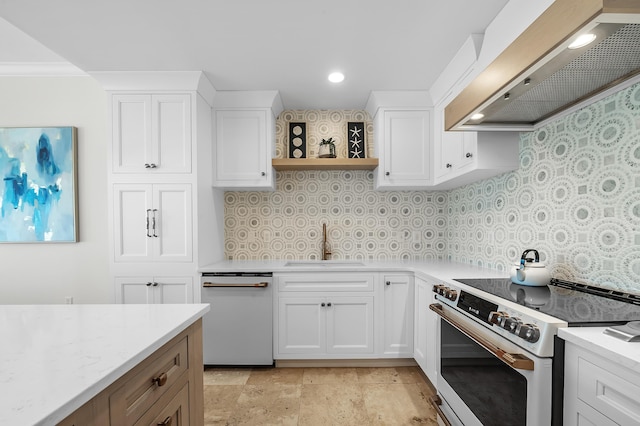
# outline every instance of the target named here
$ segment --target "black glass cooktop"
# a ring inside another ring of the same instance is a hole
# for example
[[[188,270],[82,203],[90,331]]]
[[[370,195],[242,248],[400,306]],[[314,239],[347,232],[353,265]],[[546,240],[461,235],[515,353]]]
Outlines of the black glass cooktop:
[[[608,325],[630,321],[640,320],[640,295],[631,294],[609,290],[598,287],[552,279],[551,285],[542,287],[532,287],[513,284],[509,278],[492,278],[490,279],[455,279],[459,282],[505,299],[539,311],[567,322],[571,326],[587,326]]]

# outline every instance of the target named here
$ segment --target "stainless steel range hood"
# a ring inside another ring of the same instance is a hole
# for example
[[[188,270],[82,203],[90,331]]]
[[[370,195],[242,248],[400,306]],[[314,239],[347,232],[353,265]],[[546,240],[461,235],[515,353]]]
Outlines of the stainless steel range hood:
[[[613,86],[640,75],[640,0],[557,0],[454,99],[445,108],[445,130],[532,130],[539,123]],[[580,34],[596,33],[596,40],[588,46],[573,50],[567,48]],[[482,113],[484,118],[472,119],[473,114]]]

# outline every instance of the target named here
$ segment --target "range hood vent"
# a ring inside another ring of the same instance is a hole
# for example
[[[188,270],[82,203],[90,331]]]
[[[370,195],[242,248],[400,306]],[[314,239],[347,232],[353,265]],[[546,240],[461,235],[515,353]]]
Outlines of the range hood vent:
[[[445,129],[450,130],[532,130],[539,123],[609,88],[640,75],[640,0],[621,1],[617,0],[557,0],[445,108]],[[567,48],[571,41],[586,32],[596,34],[596,41],[588,46],[573,50]],[[477,113],[482,113],[485,117],[475,120],[470,118]]]

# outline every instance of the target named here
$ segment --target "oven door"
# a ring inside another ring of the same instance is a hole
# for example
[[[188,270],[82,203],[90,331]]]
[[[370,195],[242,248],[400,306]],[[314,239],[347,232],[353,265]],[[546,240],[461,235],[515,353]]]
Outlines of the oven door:
[[[551,404],[552,362],[551,358],[539,358],[527,352],[470,318],[443,304],[434,304],[429,307],[439,315],[437,356],[438,368],[437,395],[431,401],[438,412],[439,425],[489,426],[518,425],[528,426],[551,425]]]

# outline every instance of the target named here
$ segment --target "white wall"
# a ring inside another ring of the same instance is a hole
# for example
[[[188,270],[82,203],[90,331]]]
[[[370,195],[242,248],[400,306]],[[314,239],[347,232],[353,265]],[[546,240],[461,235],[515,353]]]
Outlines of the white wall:
[[[113,291],[108,279],[107,205],[106,196],[107,186],[106,96],[101,86],[90,77],[1,77],[0,82],[0,127],[74,126],[78,128],[78,191],[79,213],[79,242],[68,244],[0,244],[0,304],[24,304],[65,303],[65,296],[72,296],[75,303],[111,303]]]

